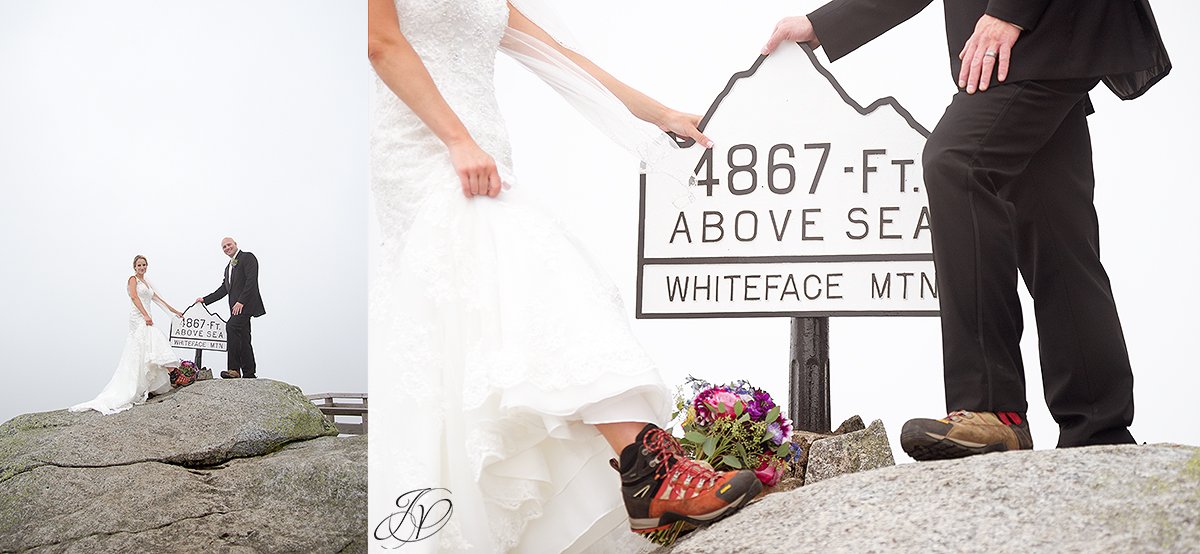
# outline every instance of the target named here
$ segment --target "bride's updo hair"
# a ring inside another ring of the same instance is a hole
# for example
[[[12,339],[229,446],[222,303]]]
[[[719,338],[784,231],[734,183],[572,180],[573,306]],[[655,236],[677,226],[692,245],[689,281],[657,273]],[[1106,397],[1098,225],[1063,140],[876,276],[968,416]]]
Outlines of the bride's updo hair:
[[[137,254],[133,260],[132,265],[135,269],[138,261],[138,260],[142,260],[147,262],[148,265],[148,259],[144,256],[139,254],[138,256]]]

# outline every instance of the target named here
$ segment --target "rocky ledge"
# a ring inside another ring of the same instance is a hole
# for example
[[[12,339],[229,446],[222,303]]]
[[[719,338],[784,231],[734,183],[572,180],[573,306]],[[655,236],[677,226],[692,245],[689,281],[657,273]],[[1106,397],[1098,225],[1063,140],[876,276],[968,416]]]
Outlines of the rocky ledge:
[[[361,552],[366,551],[367,437],[342,438],[297,387],[273,380],[200,381],[115,415],[58,411],[20,415],[0,426],[0,552]]]
[[[664,552],[679,554],[818,552],[1194,552],[1200,548],[1200,448],[1167,444],[1132,446],[1110,446],[988,454],[957,460],[908,464],[837,476],[789,491],[766,495],[734,516],[686,536]]]

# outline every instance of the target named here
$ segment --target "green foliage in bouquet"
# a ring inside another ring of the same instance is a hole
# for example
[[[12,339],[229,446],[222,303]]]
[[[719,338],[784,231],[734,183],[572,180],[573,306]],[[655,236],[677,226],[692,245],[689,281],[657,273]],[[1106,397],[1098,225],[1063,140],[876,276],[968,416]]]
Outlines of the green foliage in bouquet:
[[[707,462],[718,470],[752,469],[764,484],[772,486],[778,483],[787,467],[799,455],[799,449],[791,442],[792,424],[766,391],[754,387],[744,380],[722,385],[715,385],[689,376],[687,383],[692,387],[693,397],[685,399],[680,388],[677,392],[675,420],[682,418],[681,426],[683,435],[680,441],[695,459]]]

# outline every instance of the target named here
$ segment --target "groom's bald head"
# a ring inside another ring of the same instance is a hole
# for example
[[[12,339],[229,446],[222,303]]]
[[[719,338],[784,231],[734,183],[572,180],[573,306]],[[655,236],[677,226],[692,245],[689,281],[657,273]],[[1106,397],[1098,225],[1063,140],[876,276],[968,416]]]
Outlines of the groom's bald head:
[[[232,257],[238,250],[236,241],[230,237],[224,237],[221,242],[221,246],[222,250],[227,256]]]

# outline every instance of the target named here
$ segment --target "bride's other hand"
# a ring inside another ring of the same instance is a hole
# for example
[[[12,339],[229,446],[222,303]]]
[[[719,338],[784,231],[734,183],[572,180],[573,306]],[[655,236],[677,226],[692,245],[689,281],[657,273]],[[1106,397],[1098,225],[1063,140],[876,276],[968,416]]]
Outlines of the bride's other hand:
[[[683,137],[688,137],[693,139],[705,148],[712,148],[713,142],[697,128],[701,120],[701,116],[668,109],[662,119],[658,122],[658,126],[661,130],[673,133],[678,136]]]
[[[153,322],[152,318],[148,317],[144,317],[144,321],[146,326],[153,326]]]
[[[494,159],[484,151],[472,140],[466,140],[452,143],[448,146],[452,163],[460,180],[464,196],[468,198],[479,195],[484,195],[494,198],[501,192],[501,180]]]
[[[820,41],[816,35],[810,20],[805,16],[786,17],[779,21],[768,41],[761,51],[762,55],[768,55],[784,41],[806,43],[813,48],[820,47]]]

